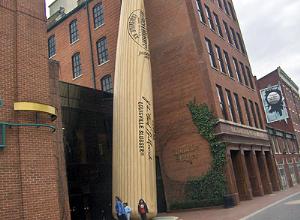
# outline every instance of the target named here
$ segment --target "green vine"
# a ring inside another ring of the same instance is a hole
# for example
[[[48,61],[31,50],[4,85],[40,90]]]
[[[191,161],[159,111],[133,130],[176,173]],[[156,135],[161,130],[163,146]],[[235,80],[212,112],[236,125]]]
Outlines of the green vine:
[[[170,208],[172,209],[200,207],[220,205],[223,203],[223,197],[226,192],[226,184],[224,172],[225,162],[226,145],[218,140],[214,133],[214,129],[217,123],[217,119],[206,104],[201,104],[199,105],[193,102],[189,102],[188,106],[192,116],[193,121],[197,128],[199,132],[209,143],[212,157],[212,165],[210,170],[204,175],[187,181],[185,187],[186,201],[172,204]]]

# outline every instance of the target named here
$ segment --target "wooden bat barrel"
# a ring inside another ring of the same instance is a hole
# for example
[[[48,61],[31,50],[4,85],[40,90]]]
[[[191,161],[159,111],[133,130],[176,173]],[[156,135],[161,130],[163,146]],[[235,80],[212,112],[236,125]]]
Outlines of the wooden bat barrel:
[[[139,219],[138,208],[138,203],[141,198],[146,202],[149,212],[146,217],[151,218],[155,216],[157,212],[156,183],[155,158],[154,125],[152,82],[149,47],[144,5],[143,0],[123,0],[121,10],[115,69],[114,90],[113,139],[113,213],[115,213],[115,196],[118,196],[132,208],[132,219]]]

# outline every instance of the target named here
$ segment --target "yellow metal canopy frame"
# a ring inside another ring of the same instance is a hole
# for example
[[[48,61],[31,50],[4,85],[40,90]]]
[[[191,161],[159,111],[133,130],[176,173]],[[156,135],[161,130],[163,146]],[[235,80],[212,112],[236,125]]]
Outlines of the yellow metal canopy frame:
[[[55,120],[57,117],[57,112],[55,107],[49,105],[37,103],[29,102],[17,102],[15,103],[14,104],[14,110],[17,111],[30,111],[46,113],[50,115],[52,120]]]

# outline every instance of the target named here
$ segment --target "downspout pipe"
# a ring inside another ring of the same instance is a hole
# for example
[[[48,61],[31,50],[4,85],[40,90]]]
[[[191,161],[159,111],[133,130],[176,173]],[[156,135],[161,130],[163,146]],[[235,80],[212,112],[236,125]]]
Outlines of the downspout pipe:
[[[91,25],[89,9],[89,4],[90,0],[85,0],[85,5],[87,13],[88,28],[89,38],[90,54],[91,58],[92,70],[92,78],[93,88],[96,89],[96,82],[95,67],[94,58],[93,45],[92,40]]]

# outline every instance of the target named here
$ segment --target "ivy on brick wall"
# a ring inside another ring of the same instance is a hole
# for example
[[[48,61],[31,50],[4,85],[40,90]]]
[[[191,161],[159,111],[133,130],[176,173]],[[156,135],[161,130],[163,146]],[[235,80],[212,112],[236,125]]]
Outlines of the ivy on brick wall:
[[[179,209],[201,207],[214,206],[223,204],[223,197],[226,192],[226,184],[224,172],[225,166],[225,161],[226,145],[218,140],[214,132],[214,129],[217,123],[217,119],[214,115],[210,110],[208,106],[204,104],[197,104],[193,102],[188,103],[188,107],[191,113],[193,121],[197,128],[199,132],[209,143],[212,157],[212,163],[211,168],[205,175],[195,178],[188,180],[185,187],[186,201],[180,202],[175,203],[171,205],[170,209]]]

